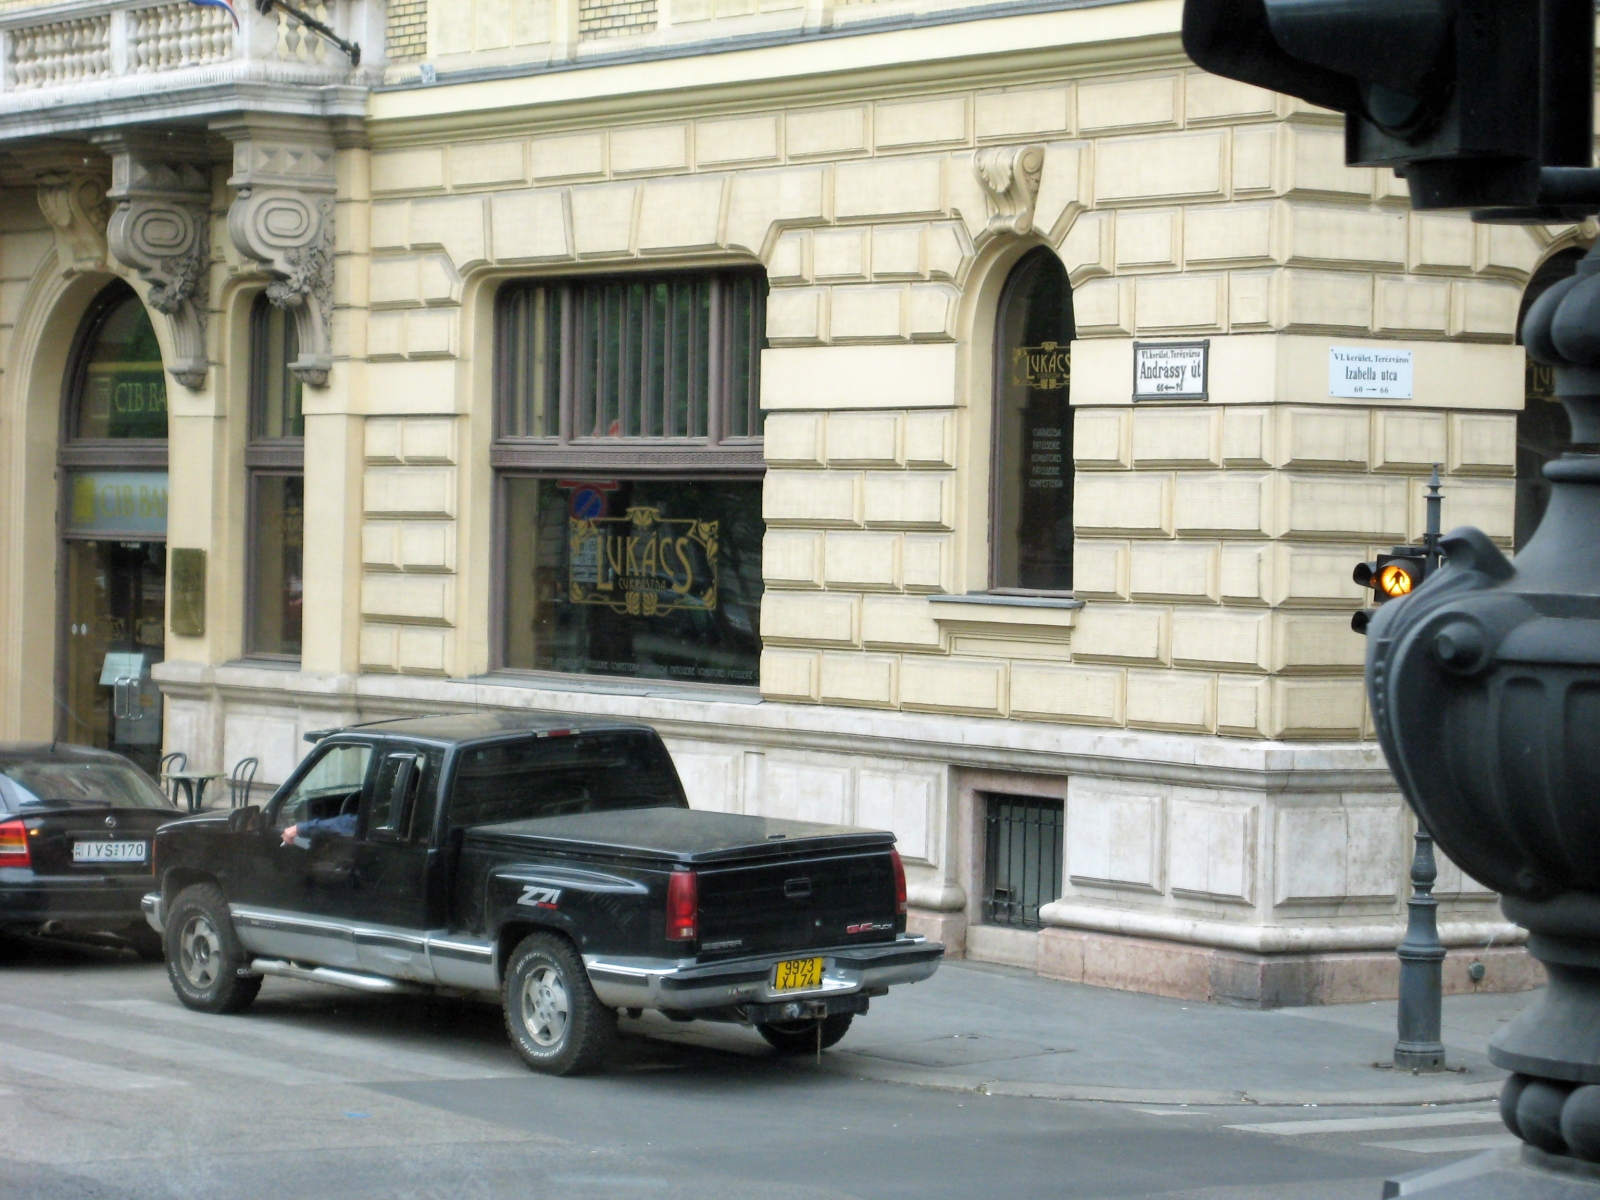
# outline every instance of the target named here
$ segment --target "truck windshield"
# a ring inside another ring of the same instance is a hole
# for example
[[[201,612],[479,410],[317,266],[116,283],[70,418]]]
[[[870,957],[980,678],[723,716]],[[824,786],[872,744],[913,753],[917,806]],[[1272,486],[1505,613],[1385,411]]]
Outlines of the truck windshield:
[[[496,744],[464,751],[458,759],[450,808],[450,824],[458,828],[534,818],[612,810],[688,806],[670,758],[658,737],[644,730],[541,738]]]

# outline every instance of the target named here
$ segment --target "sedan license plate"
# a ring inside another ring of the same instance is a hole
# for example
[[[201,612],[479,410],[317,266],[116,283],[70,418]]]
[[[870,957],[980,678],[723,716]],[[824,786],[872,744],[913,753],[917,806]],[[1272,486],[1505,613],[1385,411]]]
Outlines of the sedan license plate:
[[[823,958],[805,959],[781,961],[775,967],[772,987],[775,992],[783,992],[815,988],[821,984],[824,964]]]
[[[78,841],[73,844],[73,862],[141,863],[147,861],[149,843],[145,841]]]

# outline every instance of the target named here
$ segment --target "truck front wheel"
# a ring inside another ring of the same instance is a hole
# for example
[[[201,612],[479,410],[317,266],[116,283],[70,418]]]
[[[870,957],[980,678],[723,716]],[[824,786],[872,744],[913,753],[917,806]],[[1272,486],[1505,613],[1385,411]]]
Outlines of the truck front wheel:
[[[181,891],[165,921],[166,954],[169,978],[179,1000],[190,1009],[211,1013],[233,1013],[246,1008],[256,997],[262,984],[262,976],[248,973],[249,959],[233,928],[225,896],[216,884],[195,884]]]
[[[825,1017],[820,1020],[804,1020],[758,1024],[757,1031],[779,1054],[794,1055],[816,1052],[832,1047],[844,1037],[851,1025],[853,1014],[843,1013]]]
[[[592,987],[581,959],[567,939],[551,933],[530,934],[518,944],[508,963],[503,988],[506,1027],[511,1041],[525,1062],[534,1070],[557,1076],[590,1072],[602,1064],[616,1037],[616,1012],[601,1004]]]

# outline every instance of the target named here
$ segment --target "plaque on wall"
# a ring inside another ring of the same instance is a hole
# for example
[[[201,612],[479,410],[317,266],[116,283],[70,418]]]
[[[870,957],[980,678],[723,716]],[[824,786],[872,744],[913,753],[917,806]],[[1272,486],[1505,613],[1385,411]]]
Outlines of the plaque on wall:
[[[206,551],[198,549],[172,549],[169,554],[171,573],[171,629],[174,634],[187,637],[199,637],[205,634],[206,583]]]
[[[1134,370],[1133,401],[1208,400],[1208,375],[1209,339],[1188,342],[1134,343]]]

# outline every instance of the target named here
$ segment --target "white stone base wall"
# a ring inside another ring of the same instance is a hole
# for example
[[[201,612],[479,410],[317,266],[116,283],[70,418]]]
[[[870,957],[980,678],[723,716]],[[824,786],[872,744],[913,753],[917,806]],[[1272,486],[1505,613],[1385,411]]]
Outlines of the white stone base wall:
[[[168,748],[186,751],[192,767],[224,770],[246,754],[261,759],[260,783],[280,783],[306,751],[305,732],[401,715],[487,709],[532,709],[648,722],[666,738],[694,807],[892,829],[907,865],[913,926],[943,936],[953,953],[1030,964],[1044,973],[1085,979],[1082,950],[1049,937],[1064,930],[1121,943],[1217,951],[1231,980],[1242,962],[1298,961],[1392,951],[1403,935],[1413,824],[1376,745],[1368,742],[1283,743],[765,702],[750,693],[686,692],[666,684],[494,678],[464,681],[372,674],[333,676],[249,666],[210,667],[171,661],[157,668],[167,699]],[[1044,934],[1015,933],[982,925],[983,795],[996,792],[1061,797],[1066,804],[1063,895],[1042,912]],[[1499,914],[1495,897],[1440,856],[1440,930],[1447,947],[1516,947],[1525,936]],[[1112,985],[1170,992],[1171,955],[1155,955],[1168,967],[1111,971]],[[1220,969],[1179,955],[1188,977]]]

